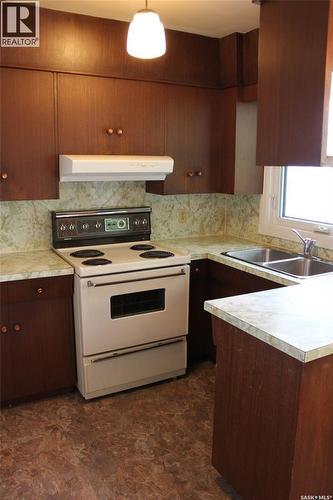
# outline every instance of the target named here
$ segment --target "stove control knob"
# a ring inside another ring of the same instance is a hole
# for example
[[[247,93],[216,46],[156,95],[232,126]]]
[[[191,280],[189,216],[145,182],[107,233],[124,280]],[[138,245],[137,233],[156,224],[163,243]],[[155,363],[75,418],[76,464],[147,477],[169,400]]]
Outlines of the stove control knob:
[[[69,228],[72,232],[75,228],[75,226],[72,222],[69,226]]]
[[[141,225],[140,224],[140,219],[135,219],[134,221],[134,225],[137,226]]]
[[[148,223],[147,219],[142,219],[142,225],[144,225],[144,226],[148,224]]]
[[[66,225],[62,224],[60,226],[60,230],[63,231],[67,230],[66,229]]]
[[[87,223],[83,223],[82,225],[82,229],[87,230],[88,230],[89,226],[89,224]]]
[[[95,229],[100,229],[102,226],[101,222],[96,222],[95,227],[97,228]]]

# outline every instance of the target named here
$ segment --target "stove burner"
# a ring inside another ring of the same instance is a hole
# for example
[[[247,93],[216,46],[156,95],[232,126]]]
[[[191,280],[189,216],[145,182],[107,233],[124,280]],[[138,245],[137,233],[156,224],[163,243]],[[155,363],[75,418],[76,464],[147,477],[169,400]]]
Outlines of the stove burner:
[[[69,255],[71,256],[80,258],[78,257],[99,257],[104,255],[104,253],[98,250],[92,249],[83,249],[74,252]]]
[[[160,251],[157,250],[153,251],[147,251],[141,254],[140,253],[140,257],[147,258],[165,258],[174,256],[174,254],[170,252],[166,251]]]
[[[148,250],[153,250],[155,247],[153,245],[147,244],[136,244],[132,246],[131,245],[130,249],[135,250],[141,251]]]
[[[96,258],[94,259],[89,259],[82,262],[85,265],[91,265],[93,266],[104,265],[112,263],[112,261],[108,259],[104,258]]]

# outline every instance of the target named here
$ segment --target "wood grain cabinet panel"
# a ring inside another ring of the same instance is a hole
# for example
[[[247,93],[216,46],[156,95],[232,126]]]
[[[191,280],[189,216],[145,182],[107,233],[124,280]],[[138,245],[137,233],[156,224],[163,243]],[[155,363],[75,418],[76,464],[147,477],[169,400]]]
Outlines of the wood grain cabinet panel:
[[[213,261],[203,259],[191,261],[190,288],[189,323],[188,346],[188,358],[190,363],[198,361],[202,359],[210,359],[215,361],[215,347],[213,342],[211,320],[211,315],[204,310],[204,302],[207,300],[234,296],[249,293],[272,289],[281,287],[282,285],[248,273]]]
[[[259,33],[259,29],[254,29],[242,35],[242,85],[246,86],[250,85],[257,84],[258,78],[258,49]]]
[[[242,47],[243,37],[241,33],[234,32],[224,37],[219,40],[220,58],[220,82],[222,88],[227,88],[237,86],[242,84]]]
[[[208,358],[215,361],[215,348],[213,344],[211,322],[211,315],[204,310],[204,301],[210,299],[209,276],[209,264],[208,260],[196,260],[191,262],[190,268],[190,293],[189,316],[189,332],[187,340],[188,350],[188,359],[190,364]]]
[[[58,74],[58,113],[59,135],[59,154],[135,154],[158,155],[164,154],[164,129],[165,125],[164,92],[164,85],[145,82],[75,75]]]
[[[319,1],[313,0],[293,0],[289,1],[277,0],[267,0],[261,4],[260,13],[258,108],[257,164],[270,166],[281,165],[320,166],[327,146],[323,140],[325,124],[324,116],[328,106],[326,95],[329,91],[333,66],[332,47],[332,34],[329,30],[329,11],[333,4],[328,0]],[[331,11],[331,26],[333,20]],[[325,75],[329,82],[325,82]]]
[[[255,29],[245,33],[233,33],[224,37],[219,40],[220,56],[220,83],[222,88],[228,88],[230,87],[256,85],[258,77],[258,44],[259,30]],[[256,95],[252,93],[253,97]]]
[[[2,200],[55,199],[58,195],[58,181],[55,140],[55,111],[54,88],[54,75],[49,72],[1,68],[1,172],[0,187]]]
[[[76,381],[72,306],[73,280],[72,276],[49,278],[3,283],[1,289],[1,310],[2,314],[0,338],[1,356],[1,403],[3,404],[55,393],[74,386]],[[55,286],[53,292],[47,293],[52,287],[53,278]],[[36,287],[38,298],[31,290]],[[42,293],[37,292],[42,287]]]
[[[128,55],[126,49],[126,40],[129,23],[125,22],[41,8],[40,13],[40,46],[36,48],[1,48],[2,65],[100,76],[162,82],[169,82],[214,87],[219,85],[218,39],[172,30],[166,30],[167,52],[163,57],[151,60],[141,60]]]
[[[221,137],[219,142],[221,161],[221,167],[219,171],[220,178],[218,183],[220,187],[220,192],[231,194],[261,194],[263,186],[263,168],[256,165],[256,141],[257,119],[257,102],[245,102],[253,99],[243,99],[243,92],[240,99],[240,94],[246,87],[241,88],[233,87],[221,91],[220,104]]]
[[[245,500],[296,500],[313,492],[318,498],[330,495],[333,490],[332,460],[333,456],[333,424],[331,416],[333,412],[333,354],[308,363],[303,363],[221,320],[213,316],[213,330],[217,353],[216,388],[212,464]]]
[[[175,161],[173,174],[167,176],[166,180],[162,182],[147,182],[147,191],[159,194],[172,194],[217,192],[217,186],[216,182],[220,166],[219,153],[219,112],[218,105],[219,91],[192,87],[167,85],[166,90],[166,127],[165,154],[171,156]]]

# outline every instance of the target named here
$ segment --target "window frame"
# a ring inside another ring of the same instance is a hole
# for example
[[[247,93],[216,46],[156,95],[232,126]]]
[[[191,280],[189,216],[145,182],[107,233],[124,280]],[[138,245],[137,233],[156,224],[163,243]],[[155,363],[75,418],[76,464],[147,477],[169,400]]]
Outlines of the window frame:
[[[288,218],[284,218],[280,216],[280,207],[282,191],[283,167],[265,167],[264,172],[264,186],[263,193],[260,204],[259,229],[259,233],[261,234],[299,242],[299,238],[290,230],[293,228],[299,230],[304,237],[309,237],[316,240],[319,247],[333,250],[333,224],[322,224],[314,222]],[[320,227],[328,228],[329,234],[320,231]]]

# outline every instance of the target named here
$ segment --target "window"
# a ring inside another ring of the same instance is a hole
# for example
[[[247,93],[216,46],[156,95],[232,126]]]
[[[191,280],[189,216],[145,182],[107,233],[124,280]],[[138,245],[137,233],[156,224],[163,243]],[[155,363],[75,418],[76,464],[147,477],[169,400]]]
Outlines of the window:
[[[319,246],[333,249],[333,168],[329,167],[265,167],[264,194],[261,201],[259,229],[260,233],[292,240],[298,238],[292,233],[291,228],[296,228],[305,236],[316,239]]]

